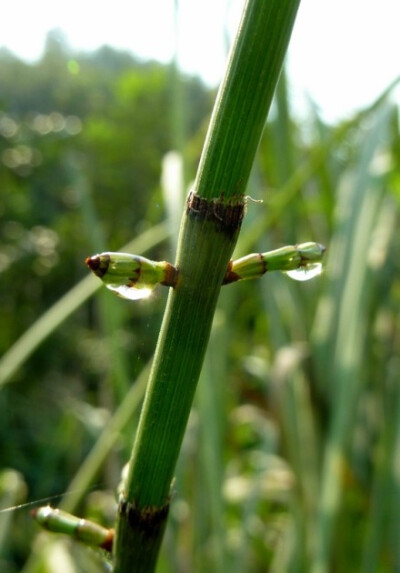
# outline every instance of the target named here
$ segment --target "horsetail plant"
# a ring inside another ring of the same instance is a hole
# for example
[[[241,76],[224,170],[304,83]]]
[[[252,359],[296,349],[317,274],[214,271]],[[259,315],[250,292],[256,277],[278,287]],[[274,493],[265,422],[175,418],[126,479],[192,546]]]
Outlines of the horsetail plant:
[[[130,255],[107,253],[88,258],[87,265],[114,291],[130,298],[140,298],[142,288],[150,290],[159,283],[171,286],[162,324],[125,483],[120,495],[113,552],[115,573],[154,571],[167,519],[174,472],[209,338],[214,313],[222,284],[258,277],[270,270],[302,272],[319,267],[324,248],[314,243],[283,248],[269,253],[251,255],[232,262],[231,258],[240,230],[245,211],[245,190],[290,37],[300,0],[247,0],[238,32],[230,56],[226,75],[220,87],[194,185],[188,197],[182,218],[175,264],[153,262]]]
[[[300,0],[247,0],[241,22],[230,57],[226,75],[219,91],[193,189],[188,198],[182,219],[175,265],[179,270],[179,282],[170,291],[162,325],[124,489],[120,497],[114,549],[115,572],[154,571],[168,514],[171,484],[207,345],[219,292],[238,237],[244,213],[246,185],[284,58]]]

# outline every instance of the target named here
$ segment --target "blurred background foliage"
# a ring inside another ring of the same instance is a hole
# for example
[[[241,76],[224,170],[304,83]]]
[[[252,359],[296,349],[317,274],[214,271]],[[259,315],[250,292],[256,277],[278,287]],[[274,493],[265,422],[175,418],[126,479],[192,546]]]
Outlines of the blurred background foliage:
[[[297,283],[280,274],[223,288],[209,349],[177,470],[169,524],[158,571],[216,571],[392,571],[400,569],[399,531],[400,395],[399,384],[400,302],[398,212],[400,193],[400,149],[398,108],[390,101],[390,88],[371,106],[337,125],[325,125],[311,101],[307,117],[297,118],[291,110],[290,87],[282,75],[247,192],[263,204],[250,202],[237,249],[239,255],[314,239],[328,247],[325,275],[307,283]],[[6,507],[73,490],[63,506],[111,526],[114,520],[116,488],[127,460],[145,386],[147,367],[154,350],[166,295],[160,288],[148,302],[129,303],[101,290],[91,299],[98,283],[81,283],[86,293],[70,290],[87,276],[84,257],[103,250],[117,250],[136,237],[135,249],[154,258],[174,260],[171,205],[160,184],[163,159],[170,150],[178,150],[184,159],[185,189],[193,178],[215,95],[197,79],[181,76],[174,67],[135,60],[131,55],[105,47],[91,54],[72,53],[51,33],[42,59],[30,66],[5,51],[0,51],[0,349],[1,507]],[[89,551],[67,540],[39,534],[26,509],[0,514],[0,567],[2,571],[99,571],[103,567]],[[31,351],[17,341],[33,328]],[[5,367],[12,354],[13,368]]]

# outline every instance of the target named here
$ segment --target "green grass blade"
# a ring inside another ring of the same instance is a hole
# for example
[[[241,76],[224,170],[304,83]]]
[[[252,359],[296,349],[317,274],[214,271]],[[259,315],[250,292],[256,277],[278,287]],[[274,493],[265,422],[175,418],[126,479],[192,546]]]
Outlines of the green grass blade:
[[[61,508],[69,512],[74,512],[81,499],[89,489],[96,475],[104,463],[115,444],[119,439],[122,431],[132,419],[133,414],[138,408],[144,395],[147,380],[150,368],[149,364],[142,371],[139,377],[131,386],[124,399],[104,428],[100,436],[80,467],[73,479],[68,486],[67,494],[60,505]]]
[[[342,472],[347,444],[349,425],[362,384],[361,368],[362,364],[366,322],[365,309],[371,290],[371,278],[368,272],[368,255],[371,238],[381,205],[382,193],[370,170],[372,160],[388,133],[389,110],[385,107],[376,117],[375,124],[364,141],[355,176],[355,181],[345,181],[340,192],[339,206],[341,219],[337,227],[337,235],[333,238],[327,274],[332,280],[331,284],[330,319],[326,314],[321,304],[315,331],[315,340],[321,363],[321,368],[329,375],[321,378],[329,381],[329,390],[332,394],[334,408],[327,439],[322,473],[321,494],[317,528],[316,551],[312,571],[316,573],[327,571],[331,558],[331,549],[335,523],[339,511],[342,491]]]

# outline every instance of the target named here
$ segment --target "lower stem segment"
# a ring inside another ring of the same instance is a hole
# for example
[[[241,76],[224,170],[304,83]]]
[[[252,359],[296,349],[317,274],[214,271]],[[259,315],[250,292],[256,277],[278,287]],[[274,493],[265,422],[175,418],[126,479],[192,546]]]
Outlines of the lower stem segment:
[[[244,212],[243,198],[226,202],[221,199],[211,201],[191,193],[183,218],[176,266],[180,269],[178,286],[170,292],[134,446],[117,526],[117,536],[115,546],[116,572],[153,571],[167,518],[170,487],[202,365],[222,281],[236,242]],[[128,516],[133,513],[136,517],[133,526]],[[145,555],[139,548],[141,544],[145,547]]]

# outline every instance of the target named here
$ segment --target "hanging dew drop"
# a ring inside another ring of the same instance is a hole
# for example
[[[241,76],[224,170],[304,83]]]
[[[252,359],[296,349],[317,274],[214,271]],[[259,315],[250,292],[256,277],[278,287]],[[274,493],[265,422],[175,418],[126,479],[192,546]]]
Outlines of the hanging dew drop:
[[[299,268],[294,270],[287,271],[284,273],[294,280],[299,281],[307,281],[321,274],[323,271],[322,263],[311,263],[304,267]]]
[[[125,285],[120,285],[106,284],[105,286],[110,290],[122,298],[130,300],[140,300],[149,298],[154,288],[144,287],[132,287]]]

